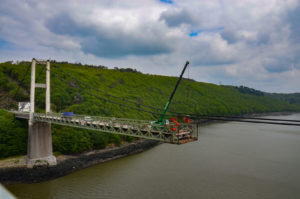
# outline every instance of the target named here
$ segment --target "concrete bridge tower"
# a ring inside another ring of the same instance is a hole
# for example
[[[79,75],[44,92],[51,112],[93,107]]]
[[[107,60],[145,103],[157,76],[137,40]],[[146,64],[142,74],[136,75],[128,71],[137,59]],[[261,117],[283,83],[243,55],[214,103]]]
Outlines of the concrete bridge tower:
[[[41,122],[34,121],[35,103],[35,88],[46,88],[46,114],[50,112],[50,60],[44,61],[37,61],[33,57],[31,67],[31,77],[30,100],[30,108],[29,123],[28,140],[28,144],[26,161],[27,167],[32,167],[36,164],[56,165],[56,159],[53,155],[52,142],[52,138],[51,123]],[[36,63],[41,64],[46,64],[46,84],[36,83],[35,81]]]

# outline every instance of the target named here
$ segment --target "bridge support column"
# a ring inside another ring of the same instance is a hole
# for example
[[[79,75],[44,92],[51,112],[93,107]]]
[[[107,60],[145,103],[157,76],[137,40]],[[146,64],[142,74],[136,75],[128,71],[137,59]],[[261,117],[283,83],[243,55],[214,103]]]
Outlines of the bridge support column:
[[[51,166],[56,165],[56,158],[53,154],[52,143],[52,138],[51,125],[50,123],[38,122],[32,122],[34,123],[30,124],[29,125],[28,144],[27,155],[26,159],[27,167],[32,167],[35,165],[47,165]]]

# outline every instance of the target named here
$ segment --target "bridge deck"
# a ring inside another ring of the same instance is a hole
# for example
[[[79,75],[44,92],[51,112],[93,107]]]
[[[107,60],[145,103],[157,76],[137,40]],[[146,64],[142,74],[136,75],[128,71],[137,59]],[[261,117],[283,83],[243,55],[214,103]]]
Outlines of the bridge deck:
[[[117,118],[107,117],[89,116],[75,115],[71,117],[62,117],[62,115],[58,113],[45,114],[39,113],[34,113],[34,119],[35,121],[52,123],[62,125],[88,129],[95,130],[103,132],[138,137],[140,138],[151,139],[169,143],[180,144],[191,142],[197,140],[197,130],[195,125],[187,124],[180,124],[178,128],[174,131],[171,130],[172,123],[169,125],[152,125],[150,121],[142,120],[138,120]],[[13,112],[17,118],[29,119],[29,113]]]

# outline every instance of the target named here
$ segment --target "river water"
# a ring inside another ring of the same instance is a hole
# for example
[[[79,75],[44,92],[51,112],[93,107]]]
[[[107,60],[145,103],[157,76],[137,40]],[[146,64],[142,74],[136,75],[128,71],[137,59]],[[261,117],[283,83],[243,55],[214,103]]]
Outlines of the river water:
[[[276,198],[280,199],[293,198],[300,198],[300,126],[287,126],[275,125],[229,122],[206,125],[199,128],[199,141],[182,145],[163,144],[142,153],[94,166],[51,181],[34,184],[23,184],[8,186],[9,190],[19,198],[34,199],[61,198],[100,198],[115,199],[120,198],[141,199],[145,198],[153,199],[168,198],[177,199],[186,198],[190,199],[209,198],[228,198],[232,199],[251,198]],[[294,119],[300,120],[300,114],[277,116],[271,118]]]

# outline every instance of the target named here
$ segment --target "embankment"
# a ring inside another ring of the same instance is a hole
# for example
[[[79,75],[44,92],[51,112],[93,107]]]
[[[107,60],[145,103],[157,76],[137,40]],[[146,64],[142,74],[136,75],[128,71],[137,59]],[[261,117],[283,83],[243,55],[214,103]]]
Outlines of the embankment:
[[[66,175],[78,170],[111,160],[142,152],[151,148],[159,144],[159,141],[149,140],[141,140],[119,147],[115,147],[107,149],[93,151],[85,153],[80,154],[75,156],[65,156],[62,158],[58,158],[58,162],[56,166],[51,167],[47,166],[35,167],[31,169],[25,166],[18,167],[0,168],[0,182],[4,184],[30,183],[35,183],[53,179],[59,177]]]

